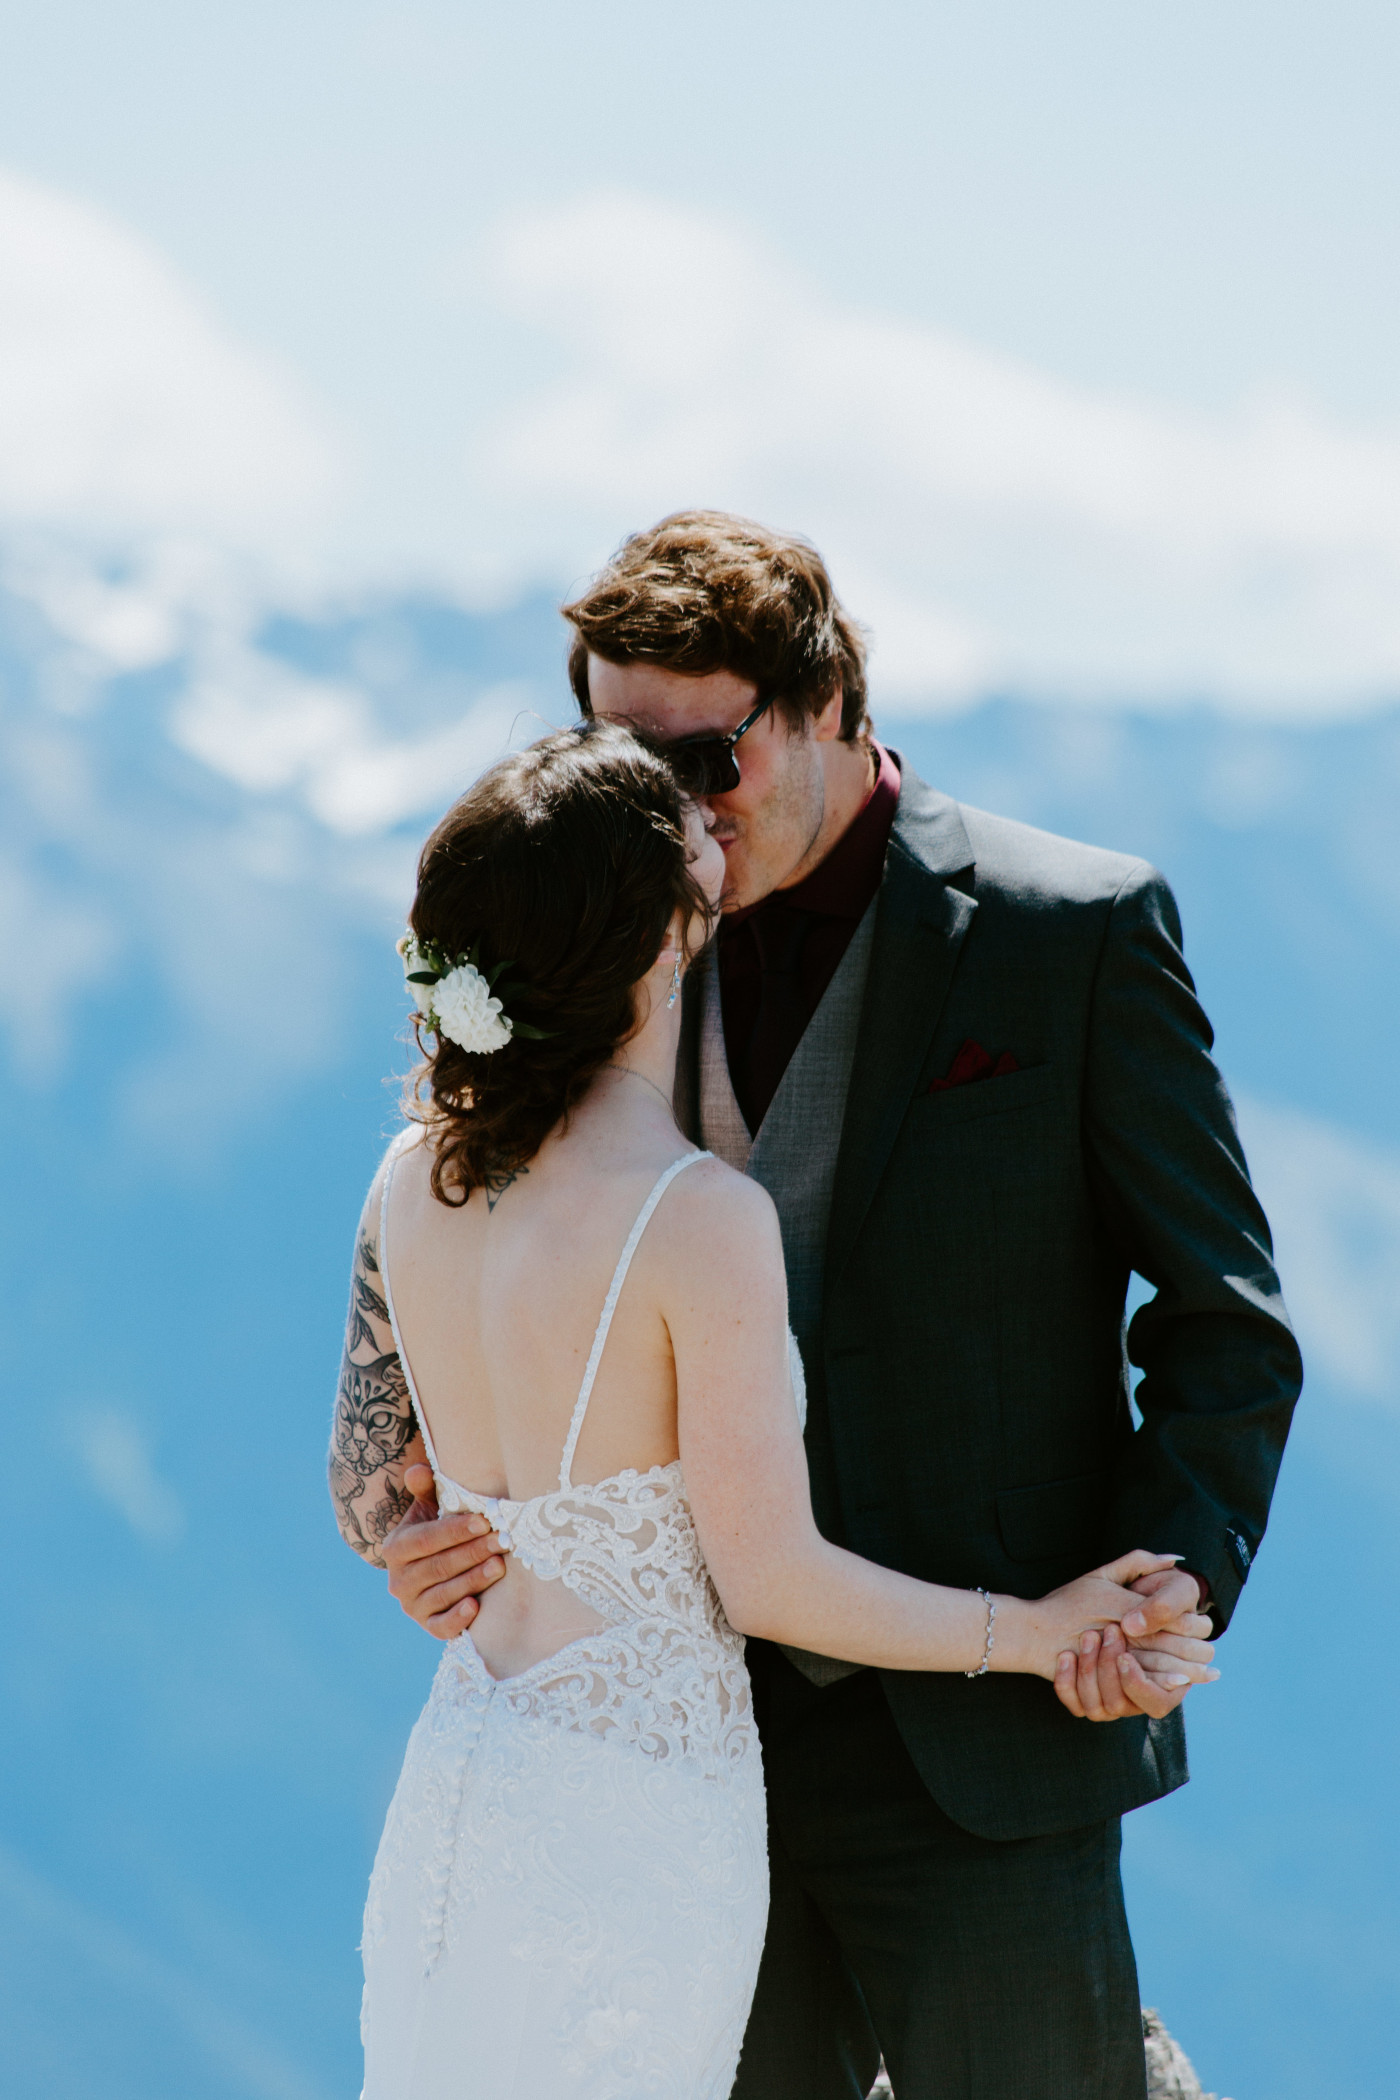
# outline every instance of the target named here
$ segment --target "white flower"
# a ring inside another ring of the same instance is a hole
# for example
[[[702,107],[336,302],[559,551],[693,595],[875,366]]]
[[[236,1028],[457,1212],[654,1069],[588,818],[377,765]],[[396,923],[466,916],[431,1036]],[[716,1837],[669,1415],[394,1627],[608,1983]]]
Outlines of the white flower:
[[[413,975],[433,971],[436,966],[420,950],[411,932],[406,932],[395,945],[401,957],[405,976],[405,987],[418,1012],[425,1020],[431,1018],[432,997],[435,987],[433,983],[411,982]]]
[[[468,1052],[490,1054],[511,1041],[512,1023],[502,1012],[502,1000],[492,997],[486,977],[473,965],[465,962],[449,972],[430,987],[414,987],[421,994],[427,992],[437,1030]]]

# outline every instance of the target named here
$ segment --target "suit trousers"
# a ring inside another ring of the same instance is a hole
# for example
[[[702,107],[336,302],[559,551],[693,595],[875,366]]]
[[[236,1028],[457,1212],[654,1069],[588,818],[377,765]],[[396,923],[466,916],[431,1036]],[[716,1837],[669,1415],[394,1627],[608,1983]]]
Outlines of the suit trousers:
[[[883,2053],[897,2100],[1145,2100],[1146,2080],[1137,1979],[1120,1883],[1120,1819],[1041,1837],[1002,1842],[978,1837],[953,1822],[932,1799],[902,1742],[875,1671],[863,1671],[819,1689],[766,1643],[752,1642],[750,1660],[768,1784],[771,1905],[766,1942],[733,2100],[865,2100]]]

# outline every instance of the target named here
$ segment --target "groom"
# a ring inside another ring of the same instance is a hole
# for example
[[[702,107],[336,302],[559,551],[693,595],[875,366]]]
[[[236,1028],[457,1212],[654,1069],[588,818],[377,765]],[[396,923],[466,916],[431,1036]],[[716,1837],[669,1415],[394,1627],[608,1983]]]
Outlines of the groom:
[[[807,1443],[818,1526],[851,1550],[924,1579],[1034,1596],[1133,1546],[1181,1556],[1177,1572],[1148,1580],[1132,1634],[1166,1628],[1200,1607],[1224,1630],[1261,1538],[1302,1369],[1167,888],[1151,867],[957,805],[874,741],[866,709],[864,646],[810,546],[724,514],[691,512],[634,537],[565,614],[575,630],[569,670],[581,710],[624,718],[668,744],[709,804],[729,868],[719,938],[688,984],[677,1115],[694,1138],[762,1181],[777,1203],[809,1393]],[[769,1792],[773,1908],[734,2100],[861,2100],[883,2052],[902,2100],[1143,2100],[1145,2080],[1136,1977],[1118,1870],[1120,1816],[1186,1781],[1181,1694],[1153,1685],[1113,1630],[1062,1659],[1058,1681],[878,1672],[749,1643]],[[492,1575],[462,1518],[404,1525],[384,1547],[395,1595],[429,1629]],[[1135,1270],[1155,1292],[1124,1331],[1125,1290]],[[1133,1424],[1128,1365],[1143,1371]]]

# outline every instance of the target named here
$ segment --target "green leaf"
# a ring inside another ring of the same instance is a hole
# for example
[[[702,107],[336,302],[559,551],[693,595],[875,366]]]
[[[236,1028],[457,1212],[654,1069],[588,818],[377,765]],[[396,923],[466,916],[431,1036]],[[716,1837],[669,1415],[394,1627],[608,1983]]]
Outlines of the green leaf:
[[[532,1025],[517,1020],[512,1022],[512,1034],[534,1040],[550,1040],[556,1032],[542,1030]]]

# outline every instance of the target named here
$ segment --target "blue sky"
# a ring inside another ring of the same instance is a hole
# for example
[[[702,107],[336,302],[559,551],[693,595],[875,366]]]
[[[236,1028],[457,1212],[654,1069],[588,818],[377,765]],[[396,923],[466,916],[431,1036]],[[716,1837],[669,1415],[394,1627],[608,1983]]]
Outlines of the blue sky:
[[[0,2018],[33,2100],[321,2100],[353,2088],[356,1915],[375,1832],[428,1667],[423,1646],[332,1534],[320,1473],[351,1223],[387,1122],[402,1003],[393,947],[425,826],[502,746],[568,714],[554,602],[630,527],[684,502],[727,503],[812,532],[873,636],[876,719],[926,773],[966,799],[1157,860],[1173,879],[1312,1369],[1309,1396],[1221,1687],[1193,1704],[1194,1785],[1129,1828],[1129,1887],[1146,1988],[1232,2100],[1382,2100],[1394,2086],[1389,2004],[1400,1932],[1392,1804],[1394,1672],[1377,1671],[1368,1603],[1399,1580],[1400,1035],[1400,338],[1396,16],[1378,6],[714,6],[694,11],[247,0],[241,6],[0,1],[0,1122],[10,1409],[25,1453],[3,1681]],[[53,1504],[73,1517],[79,1610],[51,1581]]]
[[[1255,713],[1309,715],[1381,705],[1400,677],[1400,323],[1394,235],[1400,156],[1392,114],[1400,29],[1380,5],[1294,6],[710,6],[702,20],[673,9],[364,4],[19,6],[1,6],[0,253],[10,264],[11,414],[0,407],[0,511],[19,524],[194,533],[315,585],[417,577],[476,601],[584,573],[630,524],[686,498],[738,505],[813,531],[876,632],[876,672],[891,705],[950,708],[992,688],[1165,704],[1195,694]],[[89,424],[107,433],[65,476],[33,465]],[[114,373],[94,371],[93,338],[111,345]],[[121,431],[140,434],[140,460],[118,457]]]

